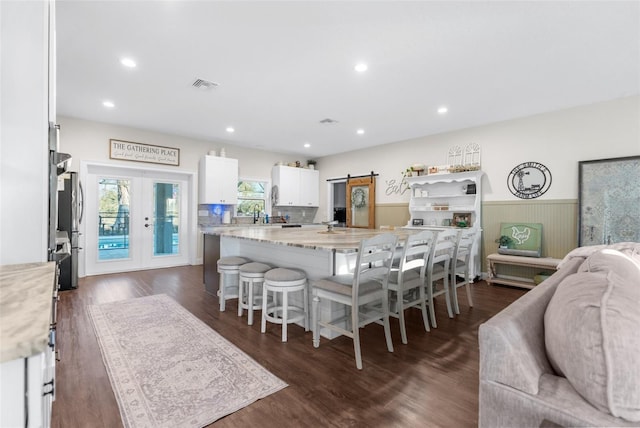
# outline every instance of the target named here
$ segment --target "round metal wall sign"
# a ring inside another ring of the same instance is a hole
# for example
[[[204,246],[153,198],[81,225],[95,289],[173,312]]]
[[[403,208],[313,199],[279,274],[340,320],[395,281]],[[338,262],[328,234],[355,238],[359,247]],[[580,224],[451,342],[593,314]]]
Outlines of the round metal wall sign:
[[[509,174],[507,181],[508,186],[511,193],[520,198],[525,199],[531,199],[536,198],[544,194],[550,187],[552,179],[549,169],[543,164],[536,162],[525,162],[514,167]]]

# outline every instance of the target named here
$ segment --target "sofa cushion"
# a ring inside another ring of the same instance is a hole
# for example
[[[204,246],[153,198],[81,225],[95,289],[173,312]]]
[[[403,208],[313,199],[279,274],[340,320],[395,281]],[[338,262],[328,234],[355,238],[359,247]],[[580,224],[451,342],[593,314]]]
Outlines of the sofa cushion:
[[[580,395],[597,408],[631,421],[640,421],[640,333],[640,259],[612,249],[603,249],[595,252],[584,261],[578,272],[564,279],[559,285],[547,308],[545,315],[545,341],[548,357],[557,373],[564,375]]]

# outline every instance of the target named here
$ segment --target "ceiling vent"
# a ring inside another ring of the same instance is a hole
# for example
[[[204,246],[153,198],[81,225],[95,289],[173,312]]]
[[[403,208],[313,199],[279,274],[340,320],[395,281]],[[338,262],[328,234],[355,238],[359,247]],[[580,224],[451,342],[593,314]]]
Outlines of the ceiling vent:
[[[319,123],[324,124],[333,124],[338,123],[338,121],[330,118],[326,118],[322,120],[321,119]]]
[[[193,87],[204,89],[210,89],[219,86],[219,84],[214,82],[202,79],[196,79],[192,84]]]

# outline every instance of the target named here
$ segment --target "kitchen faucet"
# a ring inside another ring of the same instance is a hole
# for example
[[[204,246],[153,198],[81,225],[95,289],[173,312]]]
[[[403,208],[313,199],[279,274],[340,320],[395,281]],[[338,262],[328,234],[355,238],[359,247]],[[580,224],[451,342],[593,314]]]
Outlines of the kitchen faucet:
[[[253,224],[254,224],[258,223],[260,214],[258,205],[256,205],[254,206],[253,219]]]

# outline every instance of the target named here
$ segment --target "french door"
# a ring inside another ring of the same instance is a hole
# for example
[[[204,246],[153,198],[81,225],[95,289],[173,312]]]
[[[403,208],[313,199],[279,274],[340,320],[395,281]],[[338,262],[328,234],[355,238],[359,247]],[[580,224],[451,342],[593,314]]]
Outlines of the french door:
[[[88,167],[86,205],[87,210],[85,235],[86,271],[87,275],[183,265],[189,262],[188,206],[189,182],[187,175],[181,174],[92,165]]]

